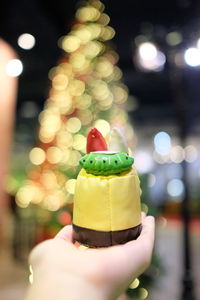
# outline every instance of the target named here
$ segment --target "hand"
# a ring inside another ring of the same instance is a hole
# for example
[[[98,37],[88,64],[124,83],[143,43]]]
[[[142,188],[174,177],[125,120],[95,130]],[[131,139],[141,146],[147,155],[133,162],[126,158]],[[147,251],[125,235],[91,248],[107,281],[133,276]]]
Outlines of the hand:
[[[154,241],[154,217],[142,215],[142,232],[138,238],[123,245],[119,245],[106,248],[96,249],[87,249],[84,251],[76,247],[72,242],[72,226],[66,226],[58,233],[54,239],[48,240],[40,244],[34,248],[30,256],[30,263],[33,269],[33,284],[30,288],[26,300],[42,300],[46,299],[51,300],[78,300],[84,298],[88,300],[106,300],[114,299],[122,293],[134,279],[142,273],[148,266],[151,260]]]

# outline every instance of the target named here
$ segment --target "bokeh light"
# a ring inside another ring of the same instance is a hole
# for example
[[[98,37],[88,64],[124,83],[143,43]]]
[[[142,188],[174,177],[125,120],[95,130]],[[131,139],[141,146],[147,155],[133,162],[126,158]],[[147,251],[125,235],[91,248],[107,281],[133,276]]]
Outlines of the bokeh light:
[[[62,159],[63,154],[61,150],[62,149],[57,148],[59,147],[51,146],[53,147],[50,147],[47,149],[46,156],[47,159],[50,163],[55,164],[59,163]]]
[[[137,277],[129,286],[130,289],[134,289],[138,287],[140,283],[139,279]]]
[[[7,62],[9,63],[7,63],[5,68],[6,74],[12,77],[16,77],[20,75],[22,73],[23,69],[23,65],[21,61],[22,60],[16,59],[12,59]]]
[[[174,31],[169,33],[166,36],[166,42],[171,46],[175,46],[179,45],[182,41],[182,36],[180,32]]]
[[[187,145],[189,146],[186,146],[184,150],[185,150],[185,160],[190,163],[194,162],[197,158],[198,156],[198,152],[196,148],[192,145]]]
[[[183,180],[177,179],[173,179],[169,181],[167,185],[167,190],[168,194],[172,197],[178,197],[182,195],[184,191],[184,185],[182,181]]]
[[[79,131],[81,127],[81,123],[80,119],[76,118],[77,117],[73,117],[69,119],[68,120],[66,123],[66,129],[71,133],[75,133]]]
[[[31,162],[36,165],[40,165],[41,164],[45,161],[46,155],[43,149],[39,148],[40,147],[37,147],[33,148],[30,152],[29,157]]]
[[[104,137],[110,132],[110,125],[107,121],[103,119],[100,119],[96,121],[94,125],[94,127],[95,127],[101,132]]]
[[[192,67],[196,67],[200,65],[200,50],[196,48],[190,48],[186,50],[184,54],[184,59],[187,65],[191,66]]]
[[[141,150],[134,154],[134,158],[135,158],[134,164],[138,172],[143,173],[148,173],[153,167],[153,161],[152,156],[148,152]]]
[[[185,157],[185,153],[183,148],[179,145],[172,147],[170,154],[170,158],[172,162],[177,163],[177,164],[182,162],[183,161]]]
[[[19,46],[23,49],[28,50],[32,49],[35,45],[35,37],[32,35],[28,33],[24,33],[22,34],[18,37],[18,41],[17,42]]]
[[[167,133],[163,131],[158,133],[157,133],[154,138],[154,144],[156,152],[157,152],[162,155],[165,155],[169,153],[171,148],[171,139],[168,133]]]
[[[65,187],[68,193],[69,192],[70,194],[74,194],[75,190],[76,183],[76,179],[70,179],[66,182]]]
[[[157,48],[154,44],[149,42],[144,42],[146,43],[141,43],[138,48],[138,51],[136,59],[136,63],[138,66],[140,68],[147,71],[161,71],[165,65],[166,59],[165,54],[160,51]]]
[[[139,299],[143,300],[147,298],[148,296],[148,291],[144,288],[140,288],[139,291]]]

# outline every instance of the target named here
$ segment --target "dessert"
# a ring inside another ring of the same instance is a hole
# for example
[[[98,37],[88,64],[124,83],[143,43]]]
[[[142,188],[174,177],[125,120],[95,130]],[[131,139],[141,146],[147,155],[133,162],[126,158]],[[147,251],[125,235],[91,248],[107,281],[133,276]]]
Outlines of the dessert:
[[[118,244],[122,244],[137,238],[140,233],[141,227],[140,188],[140,182],[136,170],[132,165],[135,160],[126,153],[108,151],[106,143],[100,132],[95,128],[88,133],[87,146],[87,154],[81,158],[80,163],[82,168],[77,178],[74,200],[73,223],[73,239],[81,243],[90,247],[105,247]]]

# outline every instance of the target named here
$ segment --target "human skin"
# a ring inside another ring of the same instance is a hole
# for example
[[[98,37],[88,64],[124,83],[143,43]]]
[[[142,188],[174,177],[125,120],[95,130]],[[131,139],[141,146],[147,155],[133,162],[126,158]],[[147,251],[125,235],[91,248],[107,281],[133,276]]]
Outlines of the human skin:
[[[83,251],[72,243],[72,226],[65,226],[53,239],[43,242],[34,248],[30,255],[30,261],[33,271],[33,283],[28,289],[25,300],[42,300],[46,299],[51,300],[82,300],[83,298],[89,300],[111,300],[116,299],[119,295],[123,293],[130,283],[143,272],[149,266],[153,250],[155,225],[154,217],[142,215],[142,230],[140,235],[137,239],[121,245],[98,249],[87,249]]]

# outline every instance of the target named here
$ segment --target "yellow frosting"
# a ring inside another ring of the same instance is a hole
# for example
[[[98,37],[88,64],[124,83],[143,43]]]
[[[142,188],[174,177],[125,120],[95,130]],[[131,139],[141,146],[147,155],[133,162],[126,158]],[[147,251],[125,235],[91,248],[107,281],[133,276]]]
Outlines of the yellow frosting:
[[[83,168],[79,174],[77,180],[75,192],[74,203],[73,223],[78,226],[90,229],[104,231],[113,231],[122,230],[137,226],[141,223],[140,220],[141,211],[140,204],[140,184],[138,176],[135,170],[136,169],[116,175],[102,176],[97,176],[87,173]]]

